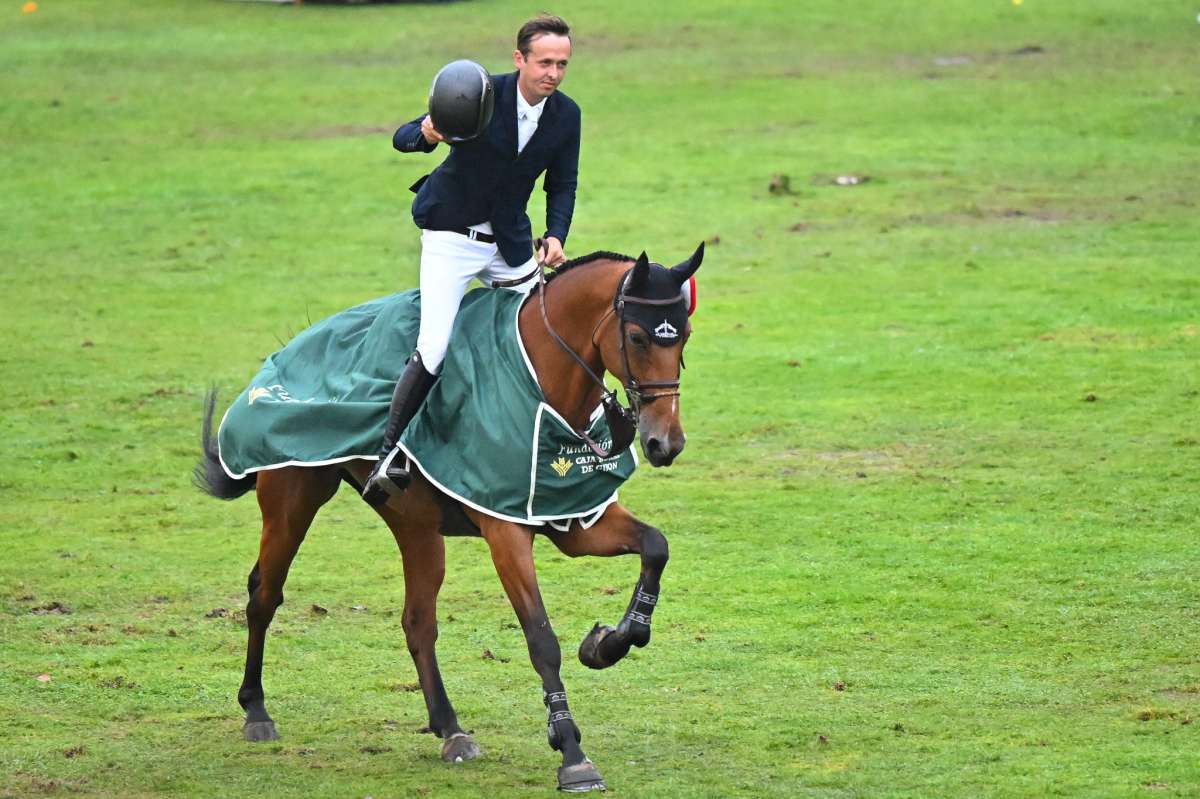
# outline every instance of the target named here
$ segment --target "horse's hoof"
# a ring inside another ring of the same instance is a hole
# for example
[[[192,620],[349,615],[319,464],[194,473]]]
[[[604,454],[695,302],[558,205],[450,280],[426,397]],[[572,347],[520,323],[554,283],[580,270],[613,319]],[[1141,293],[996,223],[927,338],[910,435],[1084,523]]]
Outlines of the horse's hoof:
[[[245,722],[243,729],[244,740],[252,742],[257,742],[278,740],[279,736],[277,732],[273,721],[267,720],[268,721]]]
[[[586,792],[595,790],[606,791],[607,786],[593,763],[586,758],[583,762],[569,766],[563,766],[558,769],[558,790],[565,792]]]
[[[600,656],[599,649],[600,643],[610,634],[615,632],[615,628],[605,625],[603,626],[597,623],[580,644],[578,655],[580,662],[587,667],[594,669],[604,669],[614,664],[605,660]]]
[[[478,758],[482,753],[480,748],[469,734],[463,733],[456,733],[444,741],[442,748],[441,756],[444,761],[450,763],[461,763]]]

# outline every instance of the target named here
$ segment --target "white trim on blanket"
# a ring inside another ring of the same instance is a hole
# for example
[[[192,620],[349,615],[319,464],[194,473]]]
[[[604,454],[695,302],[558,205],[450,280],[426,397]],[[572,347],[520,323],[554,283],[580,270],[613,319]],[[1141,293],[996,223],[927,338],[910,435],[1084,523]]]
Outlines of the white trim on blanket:
[[[602,512],[610,503],[617,501],[618,495],[617,490],[605,501],[591,510],[566,516],[534,515],[533,510],[536,488],[536,481],[538,446],[543,415],[548,413],[558,420],[564,429],[571,432],[577,441],[584,443],[584,438],[576,433],[570,424],[551,406],[544,401],[539,403],[535,416],[535,422],[531,444],[531,460],[529,498],[527,504],[527,517],[532,520],[549,521],[560,519],[579,518],[587,516],[594,511]],[[591,422],[597,421],[602,412],[602,404],[592,413]],[[634,470],[638,465],[637,453],[632,446],[630,452],[634,461]],[[591,527],[600,516],[585,523],[580,521],[584,529]]]
[[[292,460],[255,467],[247,468],[243,473],[236,473],[230,469],[224,460],[220,450],[220,429],[224,424],[230,408],[223,415],[216,438],[218,459],[223,470],[231,479],[240,480],[251,474],[290,466],[313,467],[331,465],[356,460],[364,460],[375,461],[379,459],[378,454],[368,455],[350,455],[328,460],[314,461],[302,461]]]
[[[547,525],[559,532],[568,532],[571,521],[578,520],[582,529],[588,530],[599,520],[610,505],[618,500],[618,492],[614,492],[609,498],[599,505],[582,513],[550,517],[546,516],[524,519],[495,512],[465,498],[449,489],[433,478],[405,446],[400,444],[400,448],[411,462],[415,464],[430,483],[444,494],[486,515],[506,521],[533,526]],[[355,460],[378,461],[379,455],[351,455],[323,461],[299,461],[293,460],[250,468],[239,474],[232,471],[226,464],[220,454],[220,445],[218,436],[218,458],[224,472],[233,479],[241,479],[251,474],[292,466],[311,467],[331,465]]]
[[[433,477],[402,442],[397,445],[406,455],[411,463],[416,465],[427,480],[441,492],[483,514],[505,521],[521,524],[539,526],[550,524],[555,530],[564,531],[570,527],[562,527],[553,523],[562,520],[568,521],[578,519],[583,529],[588,529],[598,521],[607,507],[618,500],[618,492],[614,491],[612,495],[601,504],[581,513],[550,516],[542,516],[523,518],[506,515],[487,508],[472,501],[449,489]]]
[[[525,301],[517,304],[515,313],[513,319],[514,334],[523,359],[529,373],[535,384],[540,388],[540,383],[531,361],[526,351],[519,329],[519,315],[525,303],[530,301],[532,294],[527,294]]]

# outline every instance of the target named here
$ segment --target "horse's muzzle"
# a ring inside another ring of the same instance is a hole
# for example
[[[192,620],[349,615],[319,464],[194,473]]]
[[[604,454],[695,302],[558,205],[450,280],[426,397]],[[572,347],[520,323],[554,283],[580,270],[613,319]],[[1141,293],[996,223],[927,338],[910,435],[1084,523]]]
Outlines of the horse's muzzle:
[[[676,435],[664,437],[643,434],[641,437],[643,453],[652,466],[657,467],[669,466],[682,451],[686,441],[686,436],[681,432]]]

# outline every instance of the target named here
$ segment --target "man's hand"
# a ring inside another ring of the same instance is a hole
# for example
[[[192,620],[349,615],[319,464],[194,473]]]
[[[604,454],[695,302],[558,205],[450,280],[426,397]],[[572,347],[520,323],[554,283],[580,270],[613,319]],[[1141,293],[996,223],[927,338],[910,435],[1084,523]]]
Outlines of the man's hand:
[[[426,115],[422,121],[421,126],[421,132],[427,143],[436,145],[437,143],[446,141],[445,137],[435,129],[430,116]]]
[[[552,268],[556,268],[566,261],[561,241],[554,237],[546,237],[542,242],[542,248],[540,251],[541,259],[544,264]]]

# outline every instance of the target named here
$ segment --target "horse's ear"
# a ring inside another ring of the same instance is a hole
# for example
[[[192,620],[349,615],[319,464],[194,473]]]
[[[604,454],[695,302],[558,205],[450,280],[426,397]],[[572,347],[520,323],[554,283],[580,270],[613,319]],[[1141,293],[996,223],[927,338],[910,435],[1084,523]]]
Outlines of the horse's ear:
[[[643,286],[647,280],[649,275],[649,260],[647,255],[644,250],[636,261],[632,274],[627,285],[627,290],[632,291]]]
[[[689,259],[671,268],[670,272],[677,282],[682,286],[694,274],[699,267],[703,259],[704,251],[704,242],[702,241],[697,249]]]

